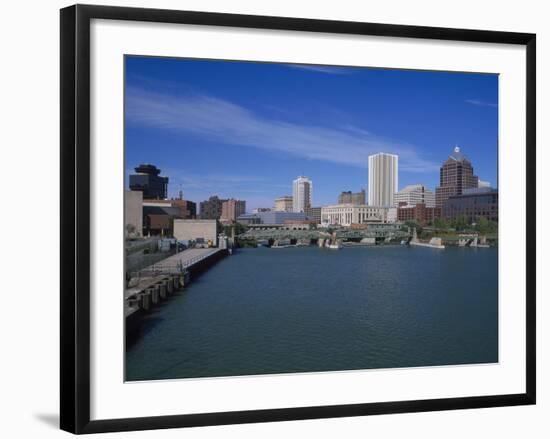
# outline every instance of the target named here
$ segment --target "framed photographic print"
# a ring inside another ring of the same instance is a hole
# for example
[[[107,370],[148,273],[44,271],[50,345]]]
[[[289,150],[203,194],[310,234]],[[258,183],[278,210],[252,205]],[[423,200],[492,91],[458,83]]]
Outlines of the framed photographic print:
[[[74,433],[85,433],[535,404],[535,40],[534,34],[196,12],[78,5],[61,10],[61,428]]]

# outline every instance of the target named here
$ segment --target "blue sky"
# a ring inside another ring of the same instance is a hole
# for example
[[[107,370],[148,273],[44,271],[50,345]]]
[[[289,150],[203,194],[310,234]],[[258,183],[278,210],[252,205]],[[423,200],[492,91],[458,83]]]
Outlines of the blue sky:
[[[477,175],[497,187],[498,95],[498,75],[299,65],[126,56],[125,145],[125,164],[127,176],[140,163],[155,163],[169,179],[169,196],[176,196],[181,189],[186,199],[199,202],[213,195],[247,200],[247,211],[257,207],[271,207],[275,197],[292,194],[292,180],[301,174],[313,180],[313,205],[335,204],[340,191],[367,189],[368,175],[367,156],[378,151],[399,154],[399,187],[420,182],[433,189],[438,185],[440,167],[457,143],[472,162]]]

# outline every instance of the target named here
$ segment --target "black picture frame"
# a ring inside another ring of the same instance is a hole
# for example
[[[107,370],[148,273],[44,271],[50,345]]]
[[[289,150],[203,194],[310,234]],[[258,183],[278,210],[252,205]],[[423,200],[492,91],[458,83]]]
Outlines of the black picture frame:
[[[153,429],[337,417],[536,404],[536,334],[535,330],[536,244],[535,218],[536,180],[536,38],[535,34],[352,22],[276,17],[102,6],[76,5],[62,9],[60,22],[61,156],[61,246],[60,399],[60,428],[76,434]],[[189,414],[119,419],[90,420],[90,97],[90,23],[91,19],[121,20],[315,32],[510,44],[526,46],[526,91],[527,217],[526,256],[526,392],[517,394],[307,407],[215,413]]]

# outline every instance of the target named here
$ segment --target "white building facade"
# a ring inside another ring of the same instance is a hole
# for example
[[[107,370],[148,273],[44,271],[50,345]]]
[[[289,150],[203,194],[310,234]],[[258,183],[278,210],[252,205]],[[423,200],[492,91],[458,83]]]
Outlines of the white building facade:
[[[125,227],[126,237],[136,236],[137,237],[141,237],[143,232],[143,193],[140,191],[125,191],[125,201],[124,205],[125,219]]]
[[[372,206],[385,206],[389,207],[394,206],[394,195],[398,190],[398,156],[394,154],[383,153],[380,153],[369,156],[368,161],[369,172],[368,179],[368,204]]]
[[[404,203],[408,206],[415,206],[418,204],[425,204],[426,206],[431,208],[435,207],[435,193],[427,188],[421,184],[416,184],[407,186],[398,192],[394,196],[394,205],[397,207],[400,203]]]
[[[213,245],[217,247],[217,220],[201,219],[174,219],[173,226],[173,236],[177,239],[183,241],[202,239],[206,242],[212,241]]]
[[[352,224],[377,223],[385,223],[389,222],[388,215],[390,208],[382,206],[359,205],[353,204],[340,204],[336,205],[323,206],[321,209],[321,224],[328,226],[329,225],[349,226]]]
[[[312,199],[312,182],[308,177],[301,176],[293,181],[293,212],[305,212],[306,208],[310,208]]]

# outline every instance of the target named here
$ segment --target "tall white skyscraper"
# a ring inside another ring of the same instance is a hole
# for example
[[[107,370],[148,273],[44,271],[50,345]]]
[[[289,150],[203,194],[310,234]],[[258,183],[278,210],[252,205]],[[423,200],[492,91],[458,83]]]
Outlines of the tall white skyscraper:
[[[293,212],[304,212],[306,208],[311,208],[312,192],[312,182],[308,177],[300,176],[293,181]]]
[[[372,206],[394,206],[394,195],[398,189],[398,155],[383,153],[380,153],[369,156],[368,195],[368,204]]]

